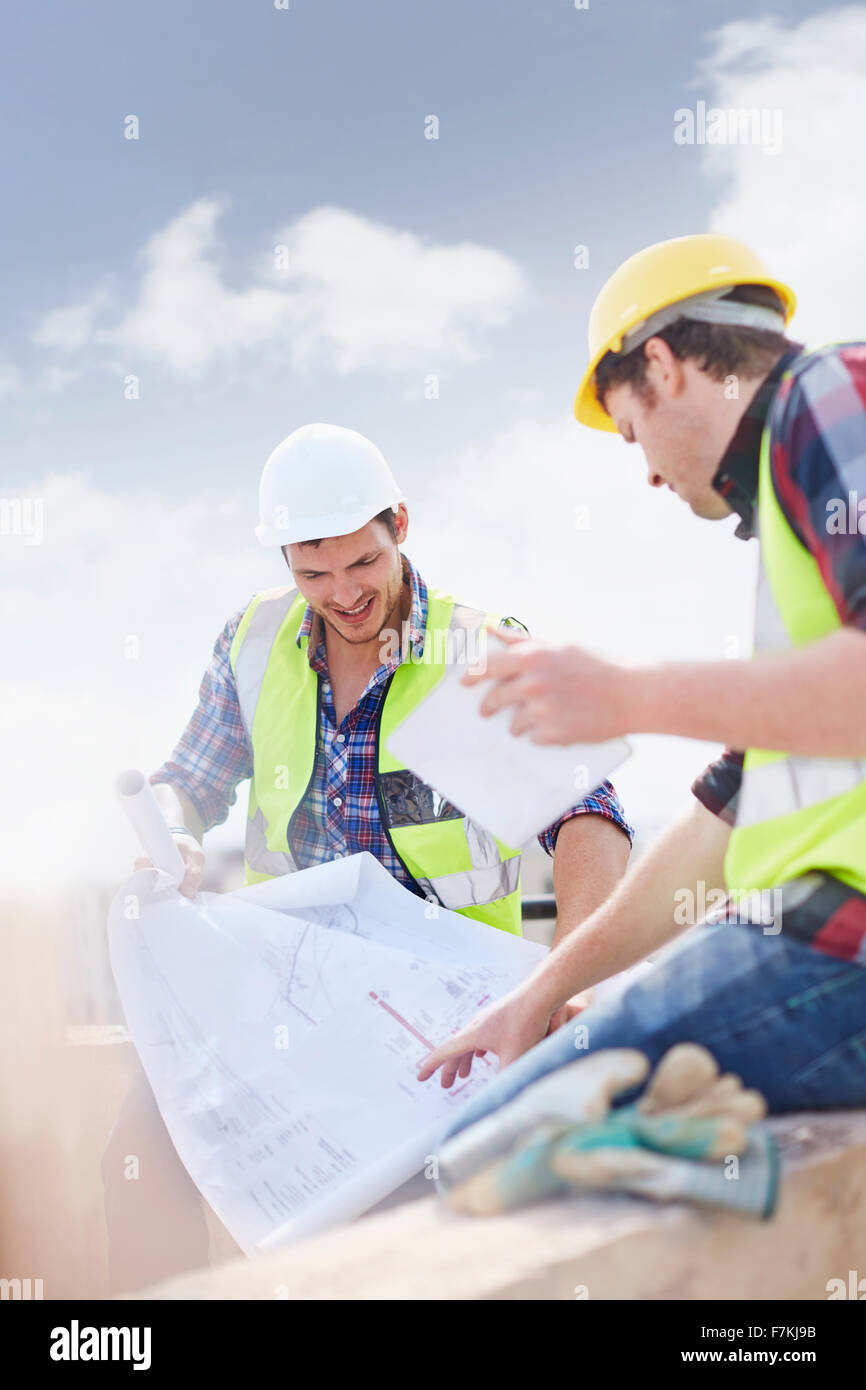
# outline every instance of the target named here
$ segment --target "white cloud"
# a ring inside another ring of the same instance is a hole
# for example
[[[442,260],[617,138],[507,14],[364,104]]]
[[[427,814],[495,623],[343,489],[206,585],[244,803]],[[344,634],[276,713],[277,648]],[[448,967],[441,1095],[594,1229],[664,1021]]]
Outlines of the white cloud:
[[[766,155],[755,146],[706,147],[704,169],[721,174],[728,182],[711,220],[712,229],[735,235],[755,246],[774,273],[791,282],[800,302],[791,332],[810,343],[863,337],[866,264],[863,254],[863,228],[866,221],[866,109],[866,10],[859,5],[821,13],[792,26],[778,20],[739,21],[723,27],[713,37],[713,48],[701,74],[714,106],[780,109],[783,117],[782,149],[778,155]]]
[[[161,231],[150,238],[142,254],[145,269],[135,304],[109,335],[112,341],[131,354],[141,352],[156,358],[179,374],[197,374],[221,356],[253,348],[290,332],[297,312],[291,295],[259,284],[237,292],[225,286],[218,250],[217,225],[225,205],[222,200],[202,198]]]
[[[50,393],[62,390],[73,381],[79,379],[81,371],[54,363],[48,363],[33,381],[37,391]]]
[[[127,867],[133,844],[111,793],[115,775],[126,765],[151,769],[167,757],[194,704],[198,683],[221,624],[257,590],[283,581],[277,562],[251,541],[252,498],[237,507],[211,507],[205,500],[179,505],[151,493],[110,496],[81,477],[52,475],[30,490],[42,508],[43,544],[26,544],[23,535],[0,535],[0,625],[4,634],[4,681],[0,687],[4,716],[0,729],[0,753],[7,796],[0,800],[0,839],[4,846],[4,887],[49,888],[64,880],[115,882]]]
[[[84,347],[92,339],[97,318],[109,301],[109,293],[105,287],[101,287],[80,303],[53,310],[42,317],[32,336],[35,342],[44,347],[53,348],[65,353],[74,353]]]
[[[443,247],[336,208],[320,208],[288,228],[283,239],[290,250],[290,272],[299,278],[302,328],[294,343],[294,358],[301,363],[324,357],[343,373],[374,365],[381,369],[398,370],[411,364],[428,365],[431,371],[476,359],[478,330],[504,324],[524,298],[522,279],[516,265],[500,253],[469,242]]]
[[[754,570],[748,549],[731,534],[733,526],[698,521],[679,500],[666,492],[648,490],[642,453],[614,436],[585,430],[568,417],[556,421],[521,421],[480,447],[468,449],[439,467],[425,494],[411,500],[412,540],[422,547],[426,562],[469,601],[505,607],[542,635],[573,640],[630,661],[686,657],[720,659],[737,633],[742,646],[748,641],[749,601]]]
[[[194,377],[228,356],[275,345],[297,367],[320,366],[344,374],[363,369],[398,372],[425,365],[438,372],[476,359],[483,331],[506,322],[523,301],[524,289],[519,269],[503,254],[469,242],[446,247],[331,206],[315,209],[279,232],[272,244],[288,248],[288,267],[283,271],[260,261],[251,284],[235,290],[226,283],[218,226],[226,205],[222,198],[201,198],[149,240],[140,255],[144,268],[133,305],[109,311],[104,288],[78,304],[53,311],[42,320],[34,335],[39,343],[69,353],[99,345],[155,358],[179,375]]]
[[[0,395],[9,394],[17,394],[23,390],[23,377],[21,371],[14,363],[0,364]]]

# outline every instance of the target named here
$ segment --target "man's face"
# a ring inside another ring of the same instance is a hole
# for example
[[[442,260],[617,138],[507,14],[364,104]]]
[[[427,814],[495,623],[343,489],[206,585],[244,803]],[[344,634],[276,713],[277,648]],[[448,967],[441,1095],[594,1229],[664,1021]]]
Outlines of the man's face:
[[[409,517],[402,503],[396,516],[396,539],[392,538],[386,526],[375,519],[354,533],[321,540],[318,544],[296,543],[284,548],[298,589],[314,611],[336,633],[347,642],[358,644],[375,640],[391,618],[402,597],[403,575],[399,547],[406,535]]]
[[[675,383],[651,357],[648,372],[650,392],[647,396],[638,395],[628,383],[612,387],[605,394],[605,406],[626,442],[640,444],[647,461],[649,485],[656,487],[669,486],[697,515],[707,519],[720,519],[730,514],[730,508],[711,483],[742,413],[743,403],[726,401],[721,383],[713,381],[690,362],[674,364]]]

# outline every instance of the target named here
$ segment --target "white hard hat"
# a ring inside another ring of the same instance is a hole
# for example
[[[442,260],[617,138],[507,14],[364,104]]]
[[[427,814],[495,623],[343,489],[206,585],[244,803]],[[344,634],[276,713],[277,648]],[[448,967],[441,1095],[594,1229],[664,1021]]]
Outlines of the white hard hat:
[[[262,546],[275,546],[353,533],[389,506],[393,508],[405,500],[382,453],[367,439],[353,430],[321,423],[306,425],[294,431],[273,450],[264,467],[259,491],[260,523],[254,530]]]

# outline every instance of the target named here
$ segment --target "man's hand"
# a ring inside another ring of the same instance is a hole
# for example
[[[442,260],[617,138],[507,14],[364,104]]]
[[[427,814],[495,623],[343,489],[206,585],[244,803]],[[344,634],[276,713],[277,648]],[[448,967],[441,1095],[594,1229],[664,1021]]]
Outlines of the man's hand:
[[[551,1010],[537,991],[523,984],[483,1011],[463,1029],[433,1051],[423,1062],[418,1073],[418,1081],[426,1081],[442,1066],[441,1086],[448,1089],[458,1076],[464,1078],[469,1075],[474,1057],[490,1051],[498,1057],[501,1069],[506,1067],[547,1035],[551,1019]]]
[[[465,674],[462,683],[470,686],[489,679],[493,682],[480,707],[486,717],[505,707],[515,706],[510,728],[515,736],[527,732],[533,743],[567,745],[578,742],[598,742],[630,732],[626,700],[629,670],[601,659],[575,646],[548,647],[531,639],[510,637],[496,630],[501,647],[488,647],[484,670]]]
[[[205,863],[204,851],[193,835],[173,835],[174,839],[186,869],[184,877],[179,886],[179,892],[190,898],[194,897],[202,881]],[[148,857],[143,856],[135,859],[134,868],[138,869],[155,867]]]
[[[590,988],[574,996],[552,1014],[550,1020],[547,1034],[548,1036],[569,1022],[593,1003],[595,996],[595,988]]]

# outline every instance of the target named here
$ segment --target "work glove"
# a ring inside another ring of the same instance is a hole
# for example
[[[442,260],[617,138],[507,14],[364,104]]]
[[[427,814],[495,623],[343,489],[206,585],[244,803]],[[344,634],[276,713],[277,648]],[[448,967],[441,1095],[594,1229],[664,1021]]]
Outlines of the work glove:
[[[448,1190],[512,1150],[516,1143],[543,1126],[546,1132],[560,1134],[578,1122],[601,1120],[608,1114],[613,1098],[643,1083],[649,1073],[649,1063],[644,1054],[633,1049],[608,1049],[588,1056],[555,1070],[526,1088],[514,1099],[446,1141],[437,1154],[437,1176],[440,1189]]]
[[[476,1214],[492,1214],[573,1189],[604,1189],[637,1193],[659,1200],[689,1200],[767,1216],[775,1198],[775,1165],[773,1145],[766,1134],[749,1129],[766,1114],[766,1105],[758,1092],[745,1090],[737,1076],[721,1076],[712,1055],[697,1045],[683,1044],[665,1053],[639,1102],[569,1127],[548,1118],[505,1158],[470,1176],[447,1195],[451,1207]]]

